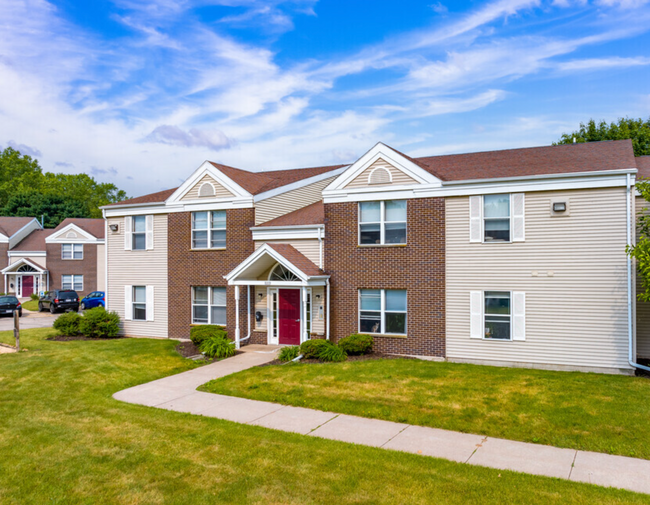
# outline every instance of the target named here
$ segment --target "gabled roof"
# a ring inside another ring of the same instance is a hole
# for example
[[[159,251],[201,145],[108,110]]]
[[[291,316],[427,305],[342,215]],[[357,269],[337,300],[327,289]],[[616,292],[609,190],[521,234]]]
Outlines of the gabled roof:
[[[60,231],[71,224],[75,225],[95,237],[101,239],[105,237],[105,224],[103,219],[81,218],[65,218],[55,229],[55,231]]]
[[[38,229],[33,231],[10,250],[13,251],[27,251],[34,252],[39,251],[46,252],[46,238],[55,232],[55,229]]]
[[[650,154],[645,156],[641,156],[635,158],[638,171],[637,178],[650,178]]]
[[[324,224],[324,205],[322,200],[312,204],[258,225],[255,227],[277,227]]]
[[[136,204],[163,203],[179,188],[173,188],[154,193],[148,194],[114,203],[108,204],[107,203],[106,207]]]
[[[32,217],[16,217],[2,216],[0,219],[0,233],[2,233],[8,237],[12,236],[18,231],[31,222],[36,218]]]
[[[322,270],[304,255],[289,244],[271,243],[266,244],[277,252],[302,272],[308,276],[320,276],[324,275]]]
[[[30,259],[24,258],[20,258],[15,262],[9,265],[0,271],[2,274],[10,272],[15,272],[19,268],[24,265],[28,265],[35,269],[39,273],[43,273],[47,271],[46,268],[42,266],[34,261]]]
[[[487,179],[586,172],[633,168],[637,166],[633,152],[631,140],[618,140],[526,148],[426,157],[421,157],[413,160],[426,170],[446,181],[456,181],[480,179]]]

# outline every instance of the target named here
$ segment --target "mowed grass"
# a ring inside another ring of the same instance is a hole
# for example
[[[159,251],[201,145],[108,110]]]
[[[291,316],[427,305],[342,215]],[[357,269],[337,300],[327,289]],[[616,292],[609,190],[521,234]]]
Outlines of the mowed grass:
[[[21,304],[23,308],[23,309],[31,311],[38,311],[38,300],[29,300]]]
[[[193,504],[197,503],[296,504],[404,504],[440,503],[445,504],[609,504],[648,503],[649,496],[583,484],[469,466],[425,457],[340,443],[119,402],[110,397],[115,391],[198,366],[174,353],[174,341],[136,339],[60,342],[43,340],[52,330],[23,330],[22,343],[28,352],[0,356],[0,504]],[[12,343],[11,332],[1,332],[0,342]]]
[[[202,389],[211,392],[361,416],[529,442],[650,459],[650,380],[646,378],[572,372],[557,372],[399,359],[322,364],[294,364],[250,369],[206,384]]]

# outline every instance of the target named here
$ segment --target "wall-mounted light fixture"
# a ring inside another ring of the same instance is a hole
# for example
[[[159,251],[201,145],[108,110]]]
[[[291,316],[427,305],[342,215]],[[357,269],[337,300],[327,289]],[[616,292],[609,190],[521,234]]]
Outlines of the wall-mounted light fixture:
[[[553,211],[556,212],[565,212],[567,208],[566,203],[567,202],[554,202],[553,205]]]
[[[109,227],[112,232],[117,232],[119,228],[119,225],[117,224],[110,224]]]
[[[320,294],[316,294],[315,298],[317,299],[315,300],[319,300],[321,299],[321,295]]]
[[[258,293],[258,299],[261,300],[262,300],[263,296],[263,293],[259,292],[261,293]]]

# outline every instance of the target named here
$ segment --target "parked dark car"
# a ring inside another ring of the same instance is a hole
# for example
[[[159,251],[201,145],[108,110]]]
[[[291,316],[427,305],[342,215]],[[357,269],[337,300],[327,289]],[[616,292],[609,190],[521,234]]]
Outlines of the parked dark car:
[[[39,312],[49,309],[52,314],[60,310],[69,310],[78,311],[79,307],[79,297],[76,291],[72,290],[53,290],[45,293],[39,300],[38,306]]]
[[[14,311],[18,311],[19,317],[23,316],[22,315],[22,308],[21,304],[18,299],[14,296],[0,296],[0,316],[4,316],[9,315],[13,316]]]
[[[105,307],[105,293],[101,291],[97,291],[89,294],[82,299],[80,303],[80,309],[83,310],[89,309],[97,307]]]

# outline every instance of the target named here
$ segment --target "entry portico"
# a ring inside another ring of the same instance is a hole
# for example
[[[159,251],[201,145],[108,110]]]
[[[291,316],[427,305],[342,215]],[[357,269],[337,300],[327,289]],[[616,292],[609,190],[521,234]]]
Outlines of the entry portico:
[[[49,289],[49,278],[47,269],[27,258],[21,258],[0,271],[4,277],[4,293],[15,293],[18,298],[27,297],[35,293],[38,294]]]
[[[315,300],[313,296],[314,289],[319,291],[316,297],[320,300],[322,291],[327,290],[326,300],[329,306],[329,276],[304,255],[289,244],[265,243],[225,277],[229,285],[235,286],[236,323],[235,330],[235,341],[238,348],[241,342],[250,338],[251,328],[247,337],[241,338],[239,315],[240,293],[242,287],[247,285],[249,320],[251,313],[250,286],[256,286],[266,290],[267,344],[284,344],[297,345],[309,339],[312,329]],[[325,312],[326,322],[326,338],[329,338],[329,310],[323,310],[319,307],[317,314],[321,317]],[[261,312],[257,312],[256,317],[259,322],[265,315]]]

